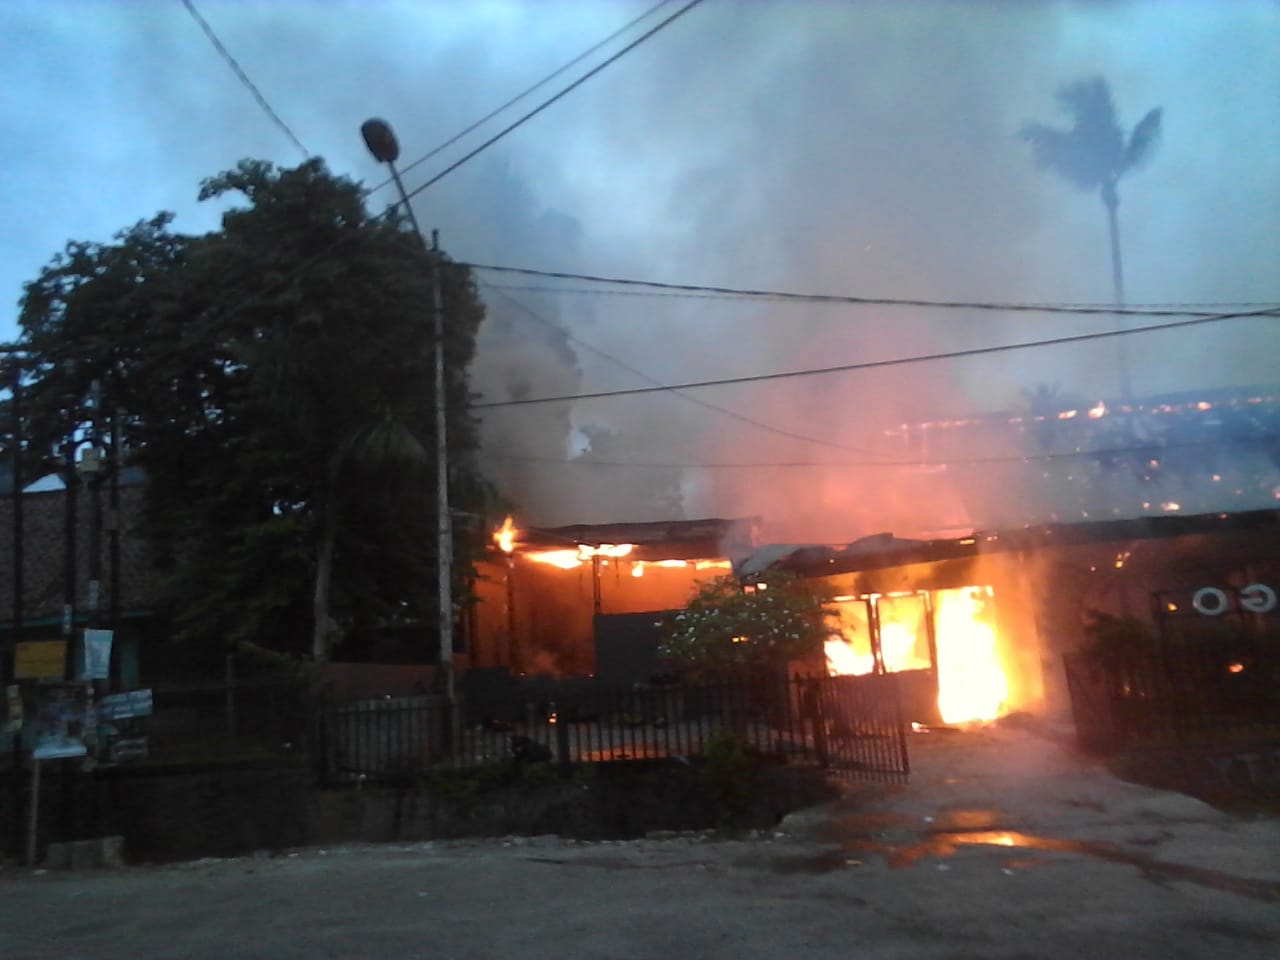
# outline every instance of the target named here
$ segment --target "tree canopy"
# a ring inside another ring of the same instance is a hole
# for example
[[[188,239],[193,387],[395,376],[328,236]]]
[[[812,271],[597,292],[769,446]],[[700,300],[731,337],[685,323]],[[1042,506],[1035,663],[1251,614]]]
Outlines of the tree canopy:
[[[468,271],[430,250],[397,218],[368,214],[360,187],[311,160],[289,170],[250,160],[201,184],[201,200],[241,200],[223,215],[221,229],[197,237],[174,233],[167,213],[139,223],[104,244],[72,242],[26,287],[21,310],[22,344],[33,356],[25,429],[36,457],[83,429],[92,382],[101,384],[100,434],[118,430],[130,463],[144,469],[147,480],[146,534],[165,576],[165,595],[178,634],[190,640],[243,642],[323,657],[336,632],[392,624],[435,623],[434,448],[430,259],[438,263],[444,309],[451,499],[455,513],[481,517],[491,493],[473,466],[477,431],[468,411],[468,371],[483,310]],[[455,535],[459,588],[467,582],[468,560],[485,533],[475,525]]]
[[[1115,203],[1115,184],[1121,177],[1143,165],[1151,156],[1159,139],[1162,113],[1160,107],[1150,110],[1127,136],[1119,124],[1109,86],[1104,78],[1094,77],[1067,85],[1057,95],[1060,104],[1073,120],[1071,129],[1061,130],[1039,123],[1027,123],[1022,129],[1021,136],[1031,144],[1034,162],[1041,168],[1050,169],[1081,189],[1100,190],[1103,200],[1109,205]]]
[[[784,667],[788,662],[817,655],[831,630],[826,603],[829,597],[821,585],[785,571],[770,571],[745,588],[734,575],[721,576],[699,586],[685,606],[666,622],[659,653],[665,659],[698,675],[713,677],[726,676],[745,669]]]

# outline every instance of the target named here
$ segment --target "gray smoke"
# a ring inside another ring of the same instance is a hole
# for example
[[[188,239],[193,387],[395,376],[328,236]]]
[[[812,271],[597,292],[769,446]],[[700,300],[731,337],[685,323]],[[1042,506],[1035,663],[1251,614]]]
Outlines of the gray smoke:
[[[973,300],[1106,301],[1111,293],[1105,222],[1100,202],[1035,169],[1016,131],[1030,119],[1060,124],[1053,93],[1065,83],[1099,74],[1110,80],[1123,125],[1157,104],[1165,109],[1165,138],[1150,167],[1121,184],[1121,217],[1130,301],[1279,301],[1274,253],[1280,248],[1280,56],[1280,11],[1270,2],[750,2],[711,0],[414,202],[456,259],[724,285],[878,296]],[[1108,343],[697,392],[698,398],[814,441],[792,439],[668,395],[498,409],[484,413],[485,466],[533,524],[762,513],[768,538],[837,541],[888,529],[902,534],[1052,515],[1043,489],[1013,489],[1008,469],[923,470],[853,465],[869,460],[933,458],[938,449],[904,448],[897,425],[1026,408],[1025,391],[1053,382],[1091,402],[1117,394],[1115,346]],[[95,239],[159,208],[179,210],[179,229],[204,229],[218,211],[193,208],[197,180],[250,155],[296,163],[288,143],[257,109],[177,3],[142,16],[132,4],[81,3],[49,15],[44,5],[15,5],[0,32],[8,88],[45,91],[13,116],[14,141],[41,149],[4,149],[11,182],[50,201],[38,208],[5,196],[14,230],[4,244],[11,295],[68,236]],[[368,115],[394,123],[407,159],[415,157],[645,8],[633,3],[408,4],[203,2],[202,10],[309,149],[370,185],[383,180],[356,132]],[[490,289],[495,286],[585,287],[479,273],[489,312],[472,381],[485,400],[503,400],[645,385],[648,381],[584,348],[587,343],[664,383],[873,360],[1109,328],[1109,319],[959,311],[791,305]],[[1264,319],[1132,339],[1135,390],[1142,394],[1273,381],[1280,322]],[[1011,433],[975,439],[973,456],[1000,457],[1025,452]],[[828,466],[681,470],[679,464],[817,462]],[[405,176],[412,187],[462,153],[456,147]],[[53,85],[45,63],[67,64]],[[599,461],[661,464],[625,469]]]

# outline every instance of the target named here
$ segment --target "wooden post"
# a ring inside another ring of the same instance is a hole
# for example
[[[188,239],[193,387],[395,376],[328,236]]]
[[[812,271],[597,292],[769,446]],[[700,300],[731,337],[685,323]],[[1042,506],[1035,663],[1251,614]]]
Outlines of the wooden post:
[[[33,758],[32,765],[31,786],[28,804],[28,827],[26,841],[25,861],[28,866],[34,866],[36,861],[39,805],[40,798],[41,760]]]
[[[569,733],[568,725],[565,717],[557,714],[555,726],[556,754],[557,761],[561,775],[567,776],[571,770],[572,760],[570,752]]]

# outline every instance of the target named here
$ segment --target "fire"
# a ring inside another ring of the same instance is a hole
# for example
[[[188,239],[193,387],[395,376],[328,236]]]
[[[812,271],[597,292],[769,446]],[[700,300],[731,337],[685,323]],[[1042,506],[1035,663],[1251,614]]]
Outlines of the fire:
[[[835,636],[825,641],[824,648],[829,674],[833,676],[854,675],[865,675],[873,672],[875,667],[874,657],[870,653],[860,654],[855,651],[852,645],[839,636]]]
[[[578,544],[573,548],[531,552],[523,556],[534,562],[552,565],[564,570],[573,569],[594,558],[623,558],[632,553],[635,548],[634,544],[601,544],[597,546],[586,544]]]
[[[514,548],[516,536],[518,530],[514,525],[512,516],[508,515],[504,520],[502,526],[493,533],[493,540],[504,553],[511,554]]]
[[[995,631],[982,618],[985,605],[984,596],[990,590],[971,587],[939,591],[935,594],[938,656],[939,712],[946,723],[994,719],[1002,714],[1007,696],[1007,684],[997,653]]]
[[[884,622],[881,627],[880,639],[882,657],[887,671],[892,672],[904,670],[928,669],[929,665],[927,650],[922,654],[916,633],[904,624],[899,622]]]
[[[581,565],[578,549],[561,549],[557,550],[532,552],[524,555],[530,561],[551,565],[566,570],[575,568]]]

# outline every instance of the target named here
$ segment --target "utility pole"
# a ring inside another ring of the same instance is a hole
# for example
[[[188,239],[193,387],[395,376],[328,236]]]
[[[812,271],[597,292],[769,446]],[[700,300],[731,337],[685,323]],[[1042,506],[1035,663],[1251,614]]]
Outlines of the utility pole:
[[[12,557],[12,647],[16,658],[17,643],[21,641],[24,628],[24,526],[22,422],[22,365],[16,348],[5,348],[4,352],[10,355],[12,432],[11,437],[11,489],[13,518]]]
[[[117,667],[115,677],[117,681],[121,680],[121,653],[119,648],[121,599],[120,594],[120,514],[119,487],[121,464],[121,410],[118,403],[119,389],[118,365],[113,374],[110,393],[112,397],[109,476],[109,544],[111,572],[110,577],[110,627],[113,633],[113,644],[118,651],[115,660]],[[109,682],[109,688],[114,685]]]
[[[102,463],[101,448],[101,383],[96,379],[91,382],[90,394],[91,410],[90,446],[85,452],[80,465],[89,485],[90,495],[90,513],[88,575],[86,603],[88,626],[99,627],[99,615],[101,604],[101,582],[102,576],[101,537],[103,522],[101,496]]]
[[[362,125],[361,132],[366,145],[376,160],[388,166],[408,217],[428,257],[432,302],[432,326],[434,346],[434,391],[436,474],[438,632],[438,663],[440,686],[445,696],[448,716],[452,719],[455,697],[453,668],[452,529],[448,487],[449,472],[447,440],[443,306],[438,235],[434,232],[430,249],[416,218],[395,163],[399,155],[399,144],[389,124],[379,119],[369,119]]]

